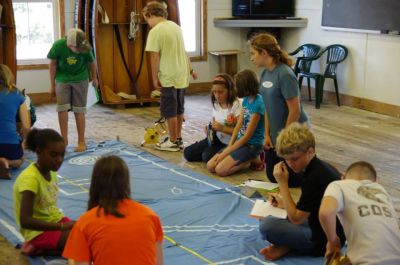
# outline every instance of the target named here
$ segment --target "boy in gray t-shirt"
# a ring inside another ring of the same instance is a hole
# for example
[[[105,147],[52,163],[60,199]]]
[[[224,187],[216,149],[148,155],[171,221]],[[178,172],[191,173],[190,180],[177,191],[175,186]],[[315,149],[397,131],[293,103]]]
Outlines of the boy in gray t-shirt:
[[[354,163],[347,169],[344,180],[332,182],[326,189],[321,205],[319,214],[320,222],[328,239],[326,256],[340,249],[335,229],[337,215],[343,226],[348,243],[348,250],[347,255],[350,259],[353,265],[361,264],[366,265],[378,264],[381,265],[387,265],[400,264],[400,234],[399,225],[397,221],[397,215],[386,191],[380,184],[376,183],[376,172],[373,166],[366,162],[361,161]]]

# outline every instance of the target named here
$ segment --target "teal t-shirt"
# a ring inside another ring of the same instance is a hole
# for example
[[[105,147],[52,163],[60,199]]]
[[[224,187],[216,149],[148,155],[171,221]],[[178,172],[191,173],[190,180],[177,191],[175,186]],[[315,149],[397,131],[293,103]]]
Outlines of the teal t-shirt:
[[[243,123],[241,128],[238,134],[237,139],[243,137],[246,131],[252,115],[256,113],[260,115],[260,119],[255,130],[254,131],[252,136],[248,142],[248,144],[257,145],[263,145],[264,143],[265,121],[264,117],[265,113],[265,108],[263,100],[260,94],[257,94],[253,101],[250,102],[248,97],[244,97],[242,103],[243,119]]]
[[[52,59],[57,61],[56,75],[55,78],[58,83],[76,83],[89,79],[89,74],[88,63],[94,62],[94,57],[92,51],[85,53],[75,53],[67,47],[67,41],[65,37],[54,42],[47,56],[48,59]]]
[[[290,67],[285,64],[278,64],[272,71],[264,70],[261,75],[260,82],[260,93],[262,96],[265,104],[265,108],[267,113],[270,130],[270,137],[274,146],[276,143],[276,139],[280,131],[285,127],[288,115],[288,109],[286,101],[287,100],[294,97],[298,97],[300,94],[298,83],[295,75]],[[300,102],[300,116],[298,122],[302,123],[308,120],[306,113],[304,112],[303,107]]]

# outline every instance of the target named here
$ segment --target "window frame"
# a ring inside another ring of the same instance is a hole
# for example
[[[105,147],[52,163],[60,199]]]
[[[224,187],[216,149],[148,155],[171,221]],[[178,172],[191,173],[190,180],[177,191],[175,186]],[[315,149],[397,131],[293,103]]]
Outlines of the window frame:
[[[43,2],[52,1],[54,8],[53,12],[54,14],[54,24],[55,22],[54,28],[56,29],[54,39],[58,39],[65,34],[65,17],[64,4],[64,0],[35,0],[35,2]],[[26,64],[17,59],[17,70],[32,70],[49,69],[49,63],[43,63],[43,59],[47,59],[46,57],[42,59],[32,60],[26,60]],[[12,3],[17,2],[32,2],[27,0],[12,0]],[[40,61],[40,63],[35,63],[35,61]]]
[[[207,45],[207,0],[196,0],[196,6],[201,10],[198,10],[199,19],[200,23],[199,28],[200,28],[198,33],[196,28],[196,31],[199,36],[196,36],[196,40],[197,43],[196,46],[199,45],[198,50],[199,48],[199,54],[201,55],[189,55],[191,62],[193,62],[206,61],[208,52]],[[200,40],[197,39],[198,38],[200,38]],[[181,10],[178,11],[181,12]]]

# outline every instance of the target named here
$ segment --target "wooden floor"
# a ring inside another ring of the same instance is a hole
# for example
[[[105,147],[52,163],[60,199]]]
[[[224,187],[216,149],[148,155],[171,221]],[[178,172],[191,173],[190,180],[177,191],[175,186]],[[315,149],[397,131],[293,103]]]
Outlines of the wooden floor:
[[[312,102],[303,101],[305,109],[311,120],[317,143],[316,151],[319,157],[331,163],[344,171],[349,164],[358,160],[365,160],[370,162],[376,167],[378,174],[378,180],[389,192],[400,216],[400,180],[399,176],[400,168],[400,119],[348,107],[338,107],[334,105],[323,104],[319,110],[315,109]],[[133,106],[123,109],[114,109],[106,106],[98,105],[91,109],[87,115],[87,137],[99,141],[119,138],[120,140],[140,148],[140,144],[143,139],[144,128],[152,125],[159,117],[159,107],[155,105],[146,107]],[[209,95],[187,95],[186,100],[185,122],[183,130],[183,138],[186,145],[204,137],[203,127],[210,120],[211,106]],[[249,178],[255,179],[266,180],[265,173],[246,170],[232,177],[220,178],[207,172],[203,163],[189,163],[184,160],[181,152],[169,152],[157,151],[150,146],[143,148],[148,152],[179,165],[235,185],[240,183]],[[54,105],[37,106],[38,123],[34,126],[41,127],[59,128]],[[70,145],[75,145],[77,138],[73,115],[70,113],[69,127]],[[298,190],[294,189],[292,193],[298,196]],[[0,260],[0,265],[12,263],[2,263],[2,257]]]

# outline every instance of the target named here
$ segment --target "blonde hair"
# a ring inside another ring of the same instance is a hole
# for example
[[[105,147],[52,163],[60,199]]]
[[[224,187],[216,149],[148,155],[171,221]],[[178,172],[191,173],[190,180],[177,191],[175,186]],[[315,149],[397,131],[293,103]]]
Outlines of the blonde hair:
[[[1,87],[5,88],[10,92],[17,90],[17,88],[15,84],[14,76],[9,67],[3,64],[0,64],[0,89],[2,89]]]
[[[293,61],[289,56],[286,51],[282,50],[279,45],[275,37],[268,33],[259,33],[251,38],[249,41],[250,44],[253,49],[260,53],[264,50],[265,51],[272,57],[275,63],[282,63],[288,65],[290,68],[293,64]]]
[[[168,16],[167,7],[165,2],[149,1],[143,9],[142,12],[145,17],[149,17],[153,16],[167,18]]]
[[[282,157],[293,153],[299,151],[304,153],[311,147],[315,149],[315,140],[314,136],[307,126],[307,125],[296,122],[291,124],[280,132],[277,138],[276,147],[276,151],[278,155]]]
[[[346,171],[346,175],[351,172],[352,173],[362,177],[362,179],[368,179],[372,181],[376,181],[377,175],[376,171],[372,164],[369,163],[365,161],[359,161],[352,164],[348,167]]]

